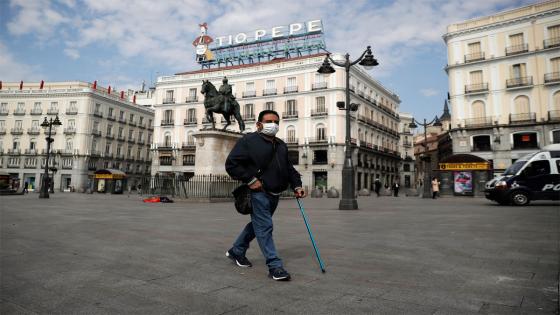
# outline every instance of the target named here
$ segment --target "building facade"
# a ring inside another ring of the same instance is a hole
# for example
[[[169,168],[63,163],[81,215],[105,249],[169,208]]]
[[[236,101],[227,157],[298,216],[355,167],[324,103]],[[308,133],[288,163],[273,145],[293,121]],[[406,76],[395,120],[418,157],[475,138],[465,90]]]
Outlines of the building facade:
[[[39,83],[9,83],[3,82],[0,91],[0,170],[10,174],[12,181],[22,186],[25,182],[30,190],[38,190],[41,184],[45,165],[47,145],[45,139],[47,132],[40,126],[44,119],[53,119],[58,116],[62,125],[51,132],[54,141],[51,145],[49,165],[54,175],[54,191],[84,191],[90,188],[95,191],[93,178],[96,171],[107,169],[125,172],[129,185],[134,185],[142,175],[149,175],[151,166],[150,147],[153,131],[153,111],[127,101],[123,93],[119,94],[86,82],[59,82],[43,84]]]
[[[492,162],[495,172],[501,172],[517,159],[546,145],[560,142],[560,1],[547,1],[488,16],[450,25],[443,37],[448,49],[448,64],[446,68],[449,78],[450,103],[452,120],[450,134],[453,145],[453,153],[470,153]]]
[[[399,126],[400,139],[399,146],[399,151],[402,161],[399,168],[400,179],[399,186],[406,188],[413,188],[416,186],[415,169],[414,140],[414,136],[412,131],[409,126],[413,119],[412,113],[401,113],[399,115],[400,119]]]
[[[280,114],[280,132],[276,135],[288,144],[290,157],[296,168],[301,174],[305,187],[341,188],[341,175],[344,158],[345,128],[345,111],[338,110],[336,102],[345,100],[345,71],[340,68],[330,76],[318,74],[317,70],[323,61],[324,54],[289,58],[282,58],[259,63],[198,70],[158,78],[154,95],[155,118],[152,174],[183,175],[188,176],[196,173],[195,156],[197,148],[193,134],[201,129],[211,127],[205,117],[204,97],[200,92],[202,80],[210,80],[218,90],[224,77],[228,78],[240,107],[241,113],[246,125],[246,132],[255,131],[258,113],[265,109],[273,109]],[[351,102],[359,105],[358,111],[352,112],[351,133],[354,164],[356,168],[356,189],[371,188],[374,178],[380,178],[383,182],[392,183],[398,176],[399,154],[398,109],[400,101],[397,95],[384,87],[356,65],[351,72]],[[218,129],[224,122],[220,115],[215,115]],[[228,129],[238,131],[235,121]]]

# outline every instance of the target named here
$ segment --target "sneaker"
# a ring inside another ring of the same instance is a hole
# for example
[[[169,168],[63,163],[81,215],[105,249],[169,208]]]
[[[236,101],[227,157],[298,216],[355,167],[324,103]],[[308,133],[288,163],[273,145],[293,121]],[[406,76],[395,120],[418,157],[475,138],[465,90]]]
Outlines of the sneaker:
[[[291,278],[290,274],[284,269],[281,267],[277,268],[274,268],[269,270],[269,277],[277,281],[289,281]]]
[[[226,257],[230,258],[233,261],[239,266],[242,267],[252,267],[252,263],[244,256],[239,256],[233,253],[231,249],[226,252]]]

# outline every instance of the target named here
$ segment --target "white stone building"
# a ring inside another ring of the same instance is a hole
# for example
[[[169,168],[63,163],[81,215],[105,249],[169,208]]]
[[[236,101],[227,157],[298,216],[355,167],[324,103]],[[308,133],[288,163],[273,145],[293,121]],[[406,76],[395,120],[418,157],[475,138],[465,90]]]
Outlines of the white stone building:
[[[281,121],[278,136],[288,144],[292,160],[297,170],[302,174],[304,185],[308,187],[341,187],[341,173],[344,159],[345,113],[336,107],[336,101],[345,101],[345,69],[335,68],[337,72],[329,76],[318,74],[317,70],[325,58],[322,54],[285,59],[277,59],[265,62],[191,71],[158,78],[154,95],[155,118],[152,174],[188,175],[196,173],[195,156],[197,148],[192,133],[209,126],[205,119],[204,97],[200,92],[202,80],[210,80],[218,89],[222,83],[222,79],[225,75],[231,84],[247,127],[246,132],[255,131],[255,121],[259,112],[265,109],[275,109],[280,115]],[[398,177],[398,167],[401,156],[399,152],[399,122],[398,109],[400,101],[397,95],[383,86],[362,69],[355,65],[351,72],[351,102],[360,105],[358,111],[353,113],[352,126],[353,157],[356,168],[356,188],[370,188],[374,178],[378,177],[389,184]],[[239,131],[235,122],[229,129]],[[221,116],[215,115],[215,120],[223,122]]]
[[[410,129],[409,126],[413,119],[412,114],[402,112],[398,114],[400,118],[399,127],[400,140],[399,145],[399,151],[402,161],[399,168],[399,175],[400,180],[399,185],[404,188],[414,188],[416,183],[415,176],[415,167],[414,142],[414,137],[413,130]]]
[[[126,172],[129,185],[134,185],[142,175],[149,175],[151,166],[150,147],[153,131],[153,111],[127,101],[125,95],[113,92],[109,94],[107,89],[99,87],[94,88],[92,84],[84,82],[61,82],[45,83],[43,88],[37,83],[10,83],[2,82],[0,90],[0,170],[10,174],[13,182],[17,182],[21,185],[27,183],[30,190],[37,190],[42,182],[46,157],[46,131],[40,126],[45,118],[53,119],[58,115],[62,125],[54,129],[49,166],[55,166],[54,181],[55,191],[68,191],[71,187],[80,192],[93,187],[93,176],[96,170],[109,169]]]

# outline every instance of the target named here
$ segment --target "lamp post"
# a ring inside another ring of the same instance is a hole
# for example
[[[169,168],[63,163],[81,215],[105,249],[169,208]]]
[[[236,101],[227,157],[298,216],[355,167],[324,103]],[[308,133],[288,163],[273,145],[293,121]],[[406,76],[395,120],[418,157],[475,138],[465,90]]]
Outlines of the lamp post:
[[[431,158],[428,154],[427,133],[427,127],[431,125],[441,128],[442,124],[437,116],[432,120],[429,124],[425,118],[422,123],[418,121],[413,118],[410,124],[409,123],[409,128],[414,129],[418,127],[417,124],[424,128],[424,157],[420,159],[424,162],[424,170],[423,189],[422,198],[430,198],[430,186],[427,184],[431,182],[431,171],[430,166]]]
[[[342,110],[346,110],[346,124],[345,147],[345,158],[342,173],[342,197],[339,204],[339,210],[353,210],[358,209],[357,200],[355,194],[355,177],[352,159],[351,148],[351,120],[350,111],[357,111],[357,105],[350,103],[350,71],[351,67],[358,63],[363,66],[368,70],[379,64],[374,57],[371,50],[371,46],[367,46],[367,48],[358,59],[351,61],[348,52],[345,56],[344,62],[338,62],[331,58],[328,52],[323,63],[317,71],[319,73],[328,75],[334,73],[335,69],[331,66],[330,62],[337,66],[344,68],[346,73],[345,103],[340,106],[337,102],[337,107]]]
[[[55,140],[51,137],[53,125],[55,127],[62,125],[57,115],[54,120],[52,118],[48,119],[45,117],[41,125],[45,130],[48,130],[46,139],[47,143],[45,170],[42,182],[39,198],[49,198],[49,188],[50,184],[49,175],[49,166],[50,148],[51,144]]]

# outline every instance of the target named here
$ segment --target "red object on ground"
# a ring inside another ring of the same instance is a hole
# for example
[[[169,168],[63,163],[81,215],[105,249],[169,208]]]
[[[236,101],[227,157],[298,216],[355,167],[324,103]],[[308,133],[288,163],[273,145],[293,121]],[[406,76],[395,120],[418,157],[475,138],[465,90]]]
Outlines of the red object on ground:
[[[156,197],[158,196],[154,197],[150,197],[142,200],[144,201],[142,202],[151,203],[156,203],[160,202],[160,197]]]

